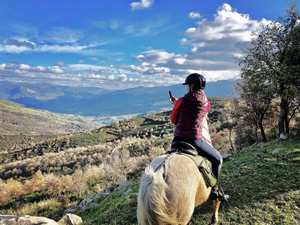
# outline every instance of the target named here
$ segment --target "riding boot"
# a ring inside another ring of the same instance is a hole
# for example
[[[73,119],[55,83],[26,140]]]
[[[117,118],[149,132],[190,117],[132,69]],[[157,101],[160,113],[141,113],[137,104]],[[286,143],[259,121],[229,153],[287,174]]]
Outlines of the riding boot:
[[[218,180],[217,183],[214,187],[212,187],[211,193],[209,198],[212,200],[220,199],[218,200],[222,201],[228,201],[229,197],[229,195],[225,194],[222,187],[221,186]]]
[[[220,163],[216,169],[215,167],[215,175],[217,179],[217,181],[216,185],[212,187],[211,196],[210,194],[210,199],[214,200],[219,199],[221,201],[227,201],[229,199],[229,195],[226,195],[223,190],[223,189],[220,184],[220,177],[222,165],[222,163]]]

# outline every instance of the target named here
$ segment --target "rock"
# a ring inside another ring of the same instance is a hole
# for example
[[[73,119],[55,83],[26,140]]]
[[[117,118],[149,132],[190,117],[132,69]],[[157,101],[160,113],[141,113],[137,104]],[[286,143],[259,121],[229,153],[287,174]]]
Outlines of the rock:
[[[64,211],[63,215],[65,215],[69,213],[74,213],[78,211],[80,209],[79,206],[75,205],[73,206],[72,206],[68,208]]]
[[[277,148],[271,153],[273,154],[278,153],[281,149],[282,148]]]
[[[295,201],[293,200],[291,200],[287,202],[289,203],[287,204],[291,205],[295,204]]]
[[[102,192],[98,193],[92,194],[88,196],[83,200],[82,201],[78,206],[78,209],[82,209],[85,208],[93,202],[95,201],[102,196],[110,194],[111,192],[109,187],[105,188]]]
[[[58,225],[58,223],[57,223],[53,220],[43,217],[27,216],[29,215],[23,216],[19,216],[21,217],[16,216],[0,215],[0,224],[3,225],[34,225],[38,224],[49,225]]]
[[[58,225],[78,225],[82,224],[82,220],[81,217],[77,216],[78,215],[68,213],[68,214],[65,215],[62,219],[58,221]]]
[[[88,206],[91,208],[98,208],[99,206],[99,204],[93,203],[92,203]]]
[[[93,202],[93,200],[96,195],[97,194],[92,194],[86,197],[86,198],[82,200],[80,204],[77,206],[81,209],[84,208],[92,202]]]
[[[232,155],[228,153],[224,153],[221,155],[223,159],[224,159],[228,158]]]
[[[130,193],[132,190],[130,187],[129,189],[122,194],[122,198],[123,197]]]
[[[131,184],[131,182],[127,180],[122,183],[120,184],[119,185],[116,190],[120,190]]]
[[[280,139],[284,140],[288,138],[288,136],[284,133],[280,133],[279,139]]]
[[[78,208],[73,208],[71,207],[67,209],[69,211],[65,211],[66,213],[71,212],[69,213],[75,212],[80,209],[83,209],[95,202],[97,199],[103,196],[109,195],[113,190],[120,190],[126,187],[132,183],[132,182],[126,180],[122,183],[116,186],[116,185],[110,187],[106,187],[102,192],[98,193],[92,194],[88,196],[83,200],[81,202],[78,206]],[[130,191],[126,190],[129,192],[125,194],[123,193],[125,195],[129,193]],[[96,204],[92,206],[95,207]],[[72,211],[73,210],[75,211]]]
[[[111,192],[110,187],[107,187],[101,192],[97,194],[101,194],[101,196],[104,194],[110,194]]]

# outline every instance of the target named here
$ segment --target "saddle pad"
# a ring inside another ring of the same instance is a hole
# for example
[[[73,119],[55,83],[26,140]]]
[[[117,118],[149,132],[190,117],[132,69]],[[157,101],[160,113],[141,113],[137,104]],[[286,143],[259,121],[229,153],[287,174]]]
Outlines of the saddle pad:
[[[201,156],[198,155],[196,156],[183,153],[181,153],[193,160],[198,167],[200,172],[202,173],[207,186],[210,187],[214,187],[217,181],[217,180],[213,174],[211,168],[211,162],[205,158]]]

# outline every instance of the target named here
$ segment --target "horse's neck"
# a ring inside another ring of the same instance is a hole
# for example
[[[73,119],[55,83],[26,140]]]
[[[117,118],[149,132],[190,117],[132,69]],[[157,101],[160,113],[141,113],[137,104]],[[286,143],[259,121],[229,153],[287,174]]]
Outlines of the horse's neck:
[[[210,136],[208,125],[207,121],[206,116],[203,118],[202,125],[202,134],[204,141],[205,141],[209,144],[212,145],[212,142]]]

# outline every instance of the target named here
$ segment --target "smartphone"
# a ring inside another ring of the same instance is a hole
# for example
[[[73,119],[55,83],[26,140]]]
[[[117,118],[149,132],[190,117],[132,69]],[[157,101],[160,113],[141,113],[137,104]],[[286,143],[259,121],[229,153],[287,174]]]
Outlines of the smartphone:
[[[173,101],[173,97],[171,91],[168,91],[170,101],[172,102]]]

